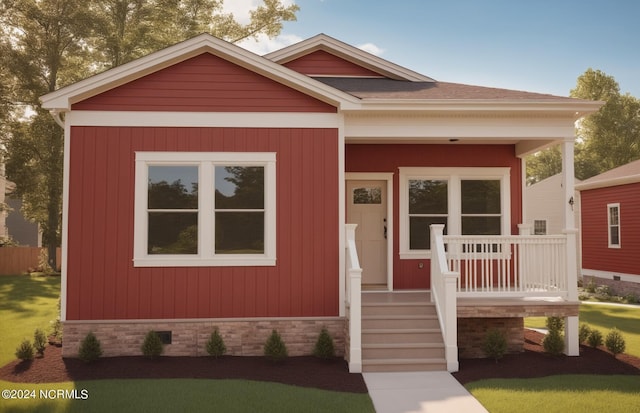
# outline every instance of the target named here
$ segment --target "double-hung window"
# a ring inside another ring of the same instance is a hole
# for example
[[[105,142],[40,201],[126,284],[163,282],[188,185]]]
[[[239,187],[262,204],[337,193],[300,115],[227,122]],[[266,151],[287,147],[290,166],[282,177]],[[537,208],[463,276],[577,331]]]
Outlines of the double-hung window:
[[[510,213],[509,168],[410,168],[400,168],[400,256],[404,259],[430,257],[430,242],[429,225],[434,224],[445,224],[445,234],[458,235],[495,235],[508,234],[510,226]]]
[[[608,215],[608,248],[621,248],[620,231],[620,203],[615,203],[613,204],[608,204],[607,207]]]
[[[275,213],[275,167],[276,153],[169,152],[136,152],[134,266],[252,266],[275,265],[276,254],[275,247],[276,236]]]

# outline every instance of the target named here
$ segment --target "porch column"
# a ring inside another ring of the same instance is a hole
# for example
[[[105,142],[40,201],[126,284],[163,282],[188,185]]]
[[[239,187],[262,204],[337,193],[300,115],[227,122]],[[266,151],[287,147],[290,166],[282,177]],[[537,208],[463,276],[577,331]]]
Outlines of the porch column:
[[[574,137],[565,139],[562,145],[562,172],[564,195],[564,232],[567,240],[566,249],[566,268],[568,299],[570,301],[578,301],[577,284],[577,241],[578,231],[575,226],[574,198],[575,194],[574,141]],[[568,356],[579,356],[579,343],[578,338],[579,320],[577,316],[565,317],[565,351]]]

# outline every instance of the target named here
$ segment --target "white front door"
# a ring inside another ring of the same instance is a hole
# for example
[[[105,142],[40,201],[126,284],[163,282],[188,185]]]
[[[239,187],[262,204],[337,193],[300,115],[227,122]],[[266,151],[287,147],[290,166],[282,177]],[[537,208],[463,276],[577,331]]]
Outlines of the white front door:
[[[347,216],[347,223],[357,224],[355,237],[360,263],[363,270],[362,275],[362,284],[374,286],[387,286],[387,239],[388,235],[387,210],[387,181],[379,180],[348,180],[346,184]]]

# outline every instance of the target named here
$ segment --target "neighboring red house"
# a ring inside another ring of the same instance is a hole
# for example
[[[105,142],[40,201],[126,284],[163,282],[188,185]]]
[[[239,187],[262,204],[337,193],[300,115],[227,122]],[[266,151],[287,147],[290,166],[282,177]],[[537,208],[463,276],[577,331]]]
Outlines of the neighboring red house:
[[[232,354],[259,355],[266,337],[274,328],[280,331],[292,354],[309,354],[321,328],[327,326],[352,369],[457,368],[457,347],[463,351],[491,326],[503,326],[522,343],[522,316],[536,314],[567,315],[571,332],[578,326],[574,260],[545,259],[526,243],[531,237],[514,237],[522,220],[523,157],[550,144],[562,143],[565,165],[573,165],[574,121],[598,108],[601,103],[540,94],[439,82],[321,34],[263,57],[204,34],[43,96],[42,102],[65,127],[65,168],[62,309],[65,332],[64,356],[76,356],[79,341],[91,330],[101,339],[106,355],[136,354],[147,330],[167,331],[167,355],[200,355],[214,326],[219,327]],[[566,208],[568,236],[534,239],[552,244],[558,258],[575,255],[572,209]],[[447,243],[452,268],[442,278],[432,270],[432,244],[438,248]],[[449,275],[458,276],[457,301],[445,309],[437,285]],[[398,315],[395,300],[409,301],[417,314]],[[430,224],[445,224],[446,237],[429,238]],[[573,170],[565,172],[566,199],[573,195]],[[521,300],[531,296],[555,297],[551,300]],[[546,262],[554,268],[537,268],[536,262]],[[428,305],[430,288],[436,309]],[[570,342],[569,353],[577,351],[577,343]],[[359,224],[354,235],[348,223]],[[403,322],[421,322],[416,329]]]
[[[594,282],[598,285],[608,285],[617,293],[623,295],[632,293],[640,296],[640,159],[588,179],[575,187],[580,191],[582,214],[581,227],[583,263],[581,272],[585,283]]]

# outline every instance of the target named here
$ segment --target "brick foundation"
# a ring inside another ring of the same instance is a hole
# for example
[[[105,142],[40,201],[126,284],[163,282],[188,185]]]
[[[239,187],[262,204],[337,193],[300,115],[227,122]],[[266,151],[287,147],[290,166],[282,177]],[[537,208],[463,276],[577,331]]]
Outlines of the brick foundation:
[[[590,276],[584,276],[583,285],[587,286],[586,285],[592,282],[597,286],[604,285],[610,287],[614,294],[620,296],[624,296],[632,294],[640,298],[640,282],[635,282],[619,280]]]
[[[217,326],[225,344],[228,355],[245,356],[263,356],[263,346],[273,329],[278,331],[286,345],[290,356],[311,355],[321,329],[325,326],[334,340],[336,355],[343,356],[345,347],[345,318],[305,319],[202,320],[170,321],[107,321],[103,322],[81,321],[68,321],[64,323],[63,357],[77,357],[80,343],[91,330],[100,341],[104,357],[141,355],[140,349],[147,331],[172,331],[172,344],[164,345],[164,356],[206,356],[206,343]]]
[[[524,322],[523,318],[458,318],[458,349],[460,358],[485,358],[486,356],[482,348],[487,332],[494,329],[504,332],[507,339],[508,346],[507,353],[518,353],[523,351],[524,341]]]

